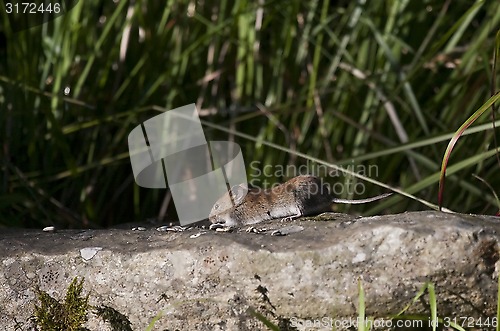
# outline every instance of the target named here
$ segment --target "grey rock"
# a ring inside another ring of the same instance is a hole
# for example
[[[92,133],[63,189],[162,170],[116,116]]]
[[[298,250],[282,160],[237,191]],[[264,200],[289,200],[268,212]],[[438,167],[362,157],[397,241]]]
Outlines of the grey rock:
[[[243,229],[231,232],[220,232],[191,228],[181,232],[158,231],[153,227],[145,231],[117,230],[60,231],[53,233],[28,230],[5,230],[0,236],[0,330],[14,330],[16,325],[26,331],[36,300],[36,286],[62,301],[68,286],[75,276],[85,277],[84,292],[90,294],[90,305],[111,307],[128,318],[133,330],[143,330],[159,312],[164,315],[154,325],[159,330],[267,330],[247,309],[252,308],[276,323],[288,321],[306,326],[321,325],[318,329],[329,329],[327,321],[343,321],[357,318],[358,280],[362,282],[365,291],[367,316],[383,317],[397,313],[410,303],[425,282],[432,282],[436,288],[439,316],[483,318],[496,316],[496,306],[500,220],[495,217],[429,212],[414,212],[402,214],[361,218],[347,215],[328,213],[313,217],[284,222],[276,221],[262,223],[258,226],[266,229],[265,233],[247,233]],[[430,315],[427,294],[409,309],[412,314]],[[93,314],[89,314],[88,329],[93,330],[111,330],[110,326]],[[286,232],[286,236],[271,236],[272,232],[283,228],[302,230]]]

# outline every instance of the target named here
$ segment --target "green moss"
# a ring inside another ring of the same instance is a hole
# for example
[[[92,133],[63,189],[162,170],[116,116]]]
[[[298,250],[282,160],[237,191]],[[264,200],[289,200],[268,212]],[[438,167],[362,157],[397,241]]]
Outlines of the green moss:
[[[44,331],[78,331],[89,330],[81,326],[86,322],[89,306],[88,302],[89,296],[82,297],[82,292],[84,279],[82,278],[79,282],[76,276],[69,286],[63,303],[61,303],[47,293],[37,289],[37,293],[40,304],[35,306],[35,315],[37,330]]]
[[[130,322],[127,317],[111,307],[105,306],[97,307],[93,307],[88,304],[89,295],[82,297],[84,278],[79,281],[76,276],[69,286],[63,304],[45,292],[37,289],[37,294],[39,305],[35,305],[35,330],[40,331],[91,331],[82,326],[87,320],[87,316],[89,309],[94,308],[94,312],[111,326],[113,331],[132,331]]]
[[[115,309],[111,307],[107,306],[102,306],[100,307],[96,307],[96,314],[99,316],[111,326],[113,331],[132,331],[131,324],[127,317],[119,312]]]

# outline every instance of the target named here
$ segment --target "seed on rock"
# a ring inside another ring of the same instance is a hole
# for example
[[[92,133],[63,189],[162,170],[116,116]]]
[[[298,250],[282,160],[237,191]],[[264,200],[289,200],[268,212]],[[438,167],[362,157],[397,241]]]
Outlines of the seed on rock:
[[[44,232],[55,232],[56,228],[55,230],[55,226],[48,226],[44,228],[41,230]]]

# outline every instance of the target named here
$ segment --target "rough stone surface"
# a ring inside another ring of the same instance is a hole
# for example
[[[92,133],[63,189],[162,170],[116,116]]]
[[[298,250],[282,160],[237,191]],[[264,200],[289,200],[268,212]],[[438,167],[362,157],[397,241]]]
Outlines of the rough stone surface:
[[[362,218],[330,213],[289,222],[277,221],[259,224],[258,228],[271,229],[263,234],[247,233],[243,230],[230,233],[196,229],[179,232],[116,230],[57,231],[53,233],[29,230],[3,230],[0,236],[0,330],[27,330],[36,300],[36,286],[61,301],[74,276],[85,277],[84,292],[90,294],[90,303],[95,306],[109,306],[128,318],[133,330],[144,330],[158,313],[164,314],[156,322],[154,330],[266,330],[263,324],[251,315],[249,307],[278,323],[288,320],[305,325],[313,325],[314,321],[334,321],[357,317],[358,295],[358,279],[363,283],[366,299],[367,315],[382,317],[399,312],[411,301],[426,282],[432,282],[436,290],[439,316],[482,318],[495,317],[499,250],[500,219],[493,217],[427,212],[415,212],[403,214]],[[428,294],[413,305],[409,312],[429,315]],[[111,330],[110,326],[91,313],[87,326],[91,330]],[[272,230],[292,227],[286,236],[271,236]]]

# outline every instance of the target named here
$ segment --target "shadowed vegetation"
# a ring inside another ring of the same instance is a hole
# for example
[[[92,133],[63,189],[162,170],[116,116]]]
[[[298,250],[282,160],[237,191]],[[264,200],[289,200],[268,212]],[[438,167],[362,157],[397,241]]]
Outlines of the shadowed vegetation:
[[[87,1],[80,1],[70,12],[48,23],[19,32],[13,32],[4,9],[0,14],[0,169],[0,225],[31,227],[54,225],[61,227],[95,227],[159,217],[162,221],[176,220],[175,210],[166,190],[142,189],[135,185],[128,157],[127,135],[136,125],[164,111],[195,102],[200,110],[207,140],[234,140],[242,146],[250,180],[258,184],[284,181],[287,174],[261,172],[265,165],[308,165],[310,170],[313,163],[287,150],[278,150],[265,143],[272,143],[351,170],[436,204],[440,164],[450,136],[492,95],[491,85],[493,52],[500,19],[500,4],[496,1],[245,1]],[[449,161],[443,206],[456,211],[493,214],[497,212],[494,193],[486,187],[499,188],[498,165],[493,153],[495,133],[489,111],[470,127],[476,131],[461,138]],[[428,209],[423,203],[397,195],[384,201],[362,206],[334,206],[338,211],[368,214]],[[351,176],[340,175],[328,179],[343,184],[338,196],[345,198],[375,195],[388,190]],[[214,130],[209,123],[225,126],[229,131]]]

